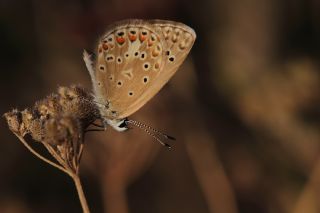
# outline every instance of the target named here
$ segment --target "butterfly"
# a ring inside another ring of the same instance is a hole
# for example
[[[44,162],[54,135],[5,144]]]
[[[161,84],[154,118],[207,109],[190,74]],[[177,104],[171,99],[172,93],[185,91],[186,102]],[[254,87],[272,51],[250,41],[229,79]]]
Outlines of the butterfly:
[[[150,100],[169,80],[173,76],[185,59],[192,47],[196,38],[196,34],[193,29],[184,24],[172,21],[162,20],[148,20],[130,19],[117,22],[107,28],[106,32],[98,41],[95,61],[85,50],[83,58],[90,75],[93,86],[94,100],[100,112],[104,127],[109,125],[119,132],[127,130],[129,123],[143,129],[149,134],[158,140],[162,145],[167,145],[157,138],[151,131],[152,131],[173,140],[173,138],[137,121],[130,120],[126,118],[138,110]]]

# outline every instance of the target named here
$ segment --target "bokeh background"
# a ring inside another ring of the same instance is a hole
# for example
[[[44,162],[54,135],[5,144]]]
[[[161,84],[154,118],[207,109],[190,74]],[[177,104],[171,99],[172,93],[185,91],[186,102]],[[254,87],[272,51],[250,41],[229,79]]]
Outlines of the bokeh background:
[[[110,129],[106,132],[90,133],[86,136],[86,146],[81,167],[81,176],[90,207],[92,212],[125,213],[169,212],[262,213],[266,212],[279,213],[320,213],[320,108],[319,83],[320,29],[320,2],[316,0],[162,0],[107,0],[83,1],[0,0],[0,115],[15,107],[23,109],[56,90],[58,85],[80,84],[87,88],[91,88],[89,76],[82,60],[82,49],[94,50],[96,41],[109,23],[126,18],[156,18],[180,21],[194,28],[198,37],[189,57],[167,86],[156,97],[131,117],[176,136],[177,140],[172,151],[168,151],[143,132],[136,129],[121,134]],[[4,119],[0,122],[0,213],[82,212],[71,178],[35,158],[8,129]]]

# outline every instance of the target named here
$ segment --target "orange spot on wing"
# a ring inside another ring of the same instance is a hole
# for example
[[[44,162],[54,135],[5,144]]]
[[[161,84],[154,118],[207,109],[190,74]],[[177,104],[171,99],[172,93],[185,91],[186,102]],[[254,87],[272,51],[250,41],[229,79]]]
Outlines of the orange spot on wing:
[[[131,41],[135,41],[137,38],[137,36],[135,35],[129,35],[129,40]]]
[[[108,46],[105,42],[104,44],[103,42],[102,47],[104,50],[108,50],[109,47]]]
[[[157,57],[159,55],[159,51],[158,51],[154,49],[152,52],[152,56],[155,57]]]
[[[123,44],[125,41],[126,40],[122,37],[117,37],[116,40],[119,44]]]
[[[141,42],[142,42],[146,40],[146,36],[142,35],[141,34],[139,38]]]
[[[160,68],[160,64],[157,62],[155,65],[155,69],[159,69]]]
[[[148,41],[148,46],[152,46],[154,44],[154,40],[153,42],[150,38]]]

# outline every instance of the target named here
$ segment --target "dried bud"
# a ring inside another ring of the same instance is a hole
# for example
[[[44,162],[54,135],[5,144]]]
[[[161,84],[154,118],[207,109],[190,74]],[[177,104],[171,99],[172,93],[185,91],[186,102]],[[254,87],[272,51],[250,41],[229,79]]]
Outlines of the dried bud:
[[[8,112],[3,115],[7,121],[8,125],[10,130],[15,133],[21,135],[23,135],[24,130],[21,129],[22,117],[21,112],[16,109],[11,110],[13,111]]]
[[[22,122],[21,126],[23,126],[25,130],[25,134],[23,136],[26,134],[30,134],[35,141],[41,142],[43,136],[42,125],[42,121],[35,115],[34,115],[32,111],[28,109],[26,109],[21,112],[22,116]]]
[[[76,143],[80,142],[83,134],[80,124],[78,120],[72,116],[65,116],[63,117],[58,117],[49,119],[44,125],[45,134],[44,141],[52,145],[57,145],[66,144],[69,140],[69,142],[72,141],[72,143]]]
[[[62,108],[59,103],[59,96],[55,94],[52,94],[50,95],[44,99],[37,102],[36,103],[33,109],[38,114],[40,119],[47,119],[51,117],[54,117],[62,113]]]

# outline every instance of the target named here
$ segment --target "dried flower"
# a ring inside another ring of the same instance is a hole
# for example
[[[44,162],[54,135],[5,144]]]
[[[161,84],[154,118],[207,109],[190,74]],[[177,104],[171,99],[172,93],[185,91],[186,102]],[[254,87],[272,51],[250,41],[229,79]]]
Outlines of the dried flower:
[[[9,128],[34,155],[71,176],[75,183],[84,212],[89,212],[88,206],[83,192],[79,177],[79,167],[84,145],[84,134],[88,126],[99,118],[99,113],[93,101],[92,95],[82,88],[78,86],[72,86],[70,87],[58,87],[58,94],[51,94],[44,99],[37,102],[32,108],[28,108],[22,111],[15,109],[4,114],[8,124]],[[43,145],[56,161],[56,163],[46,158],[31,147],[24,137],[29,134],[34,141],[40,142]]]

